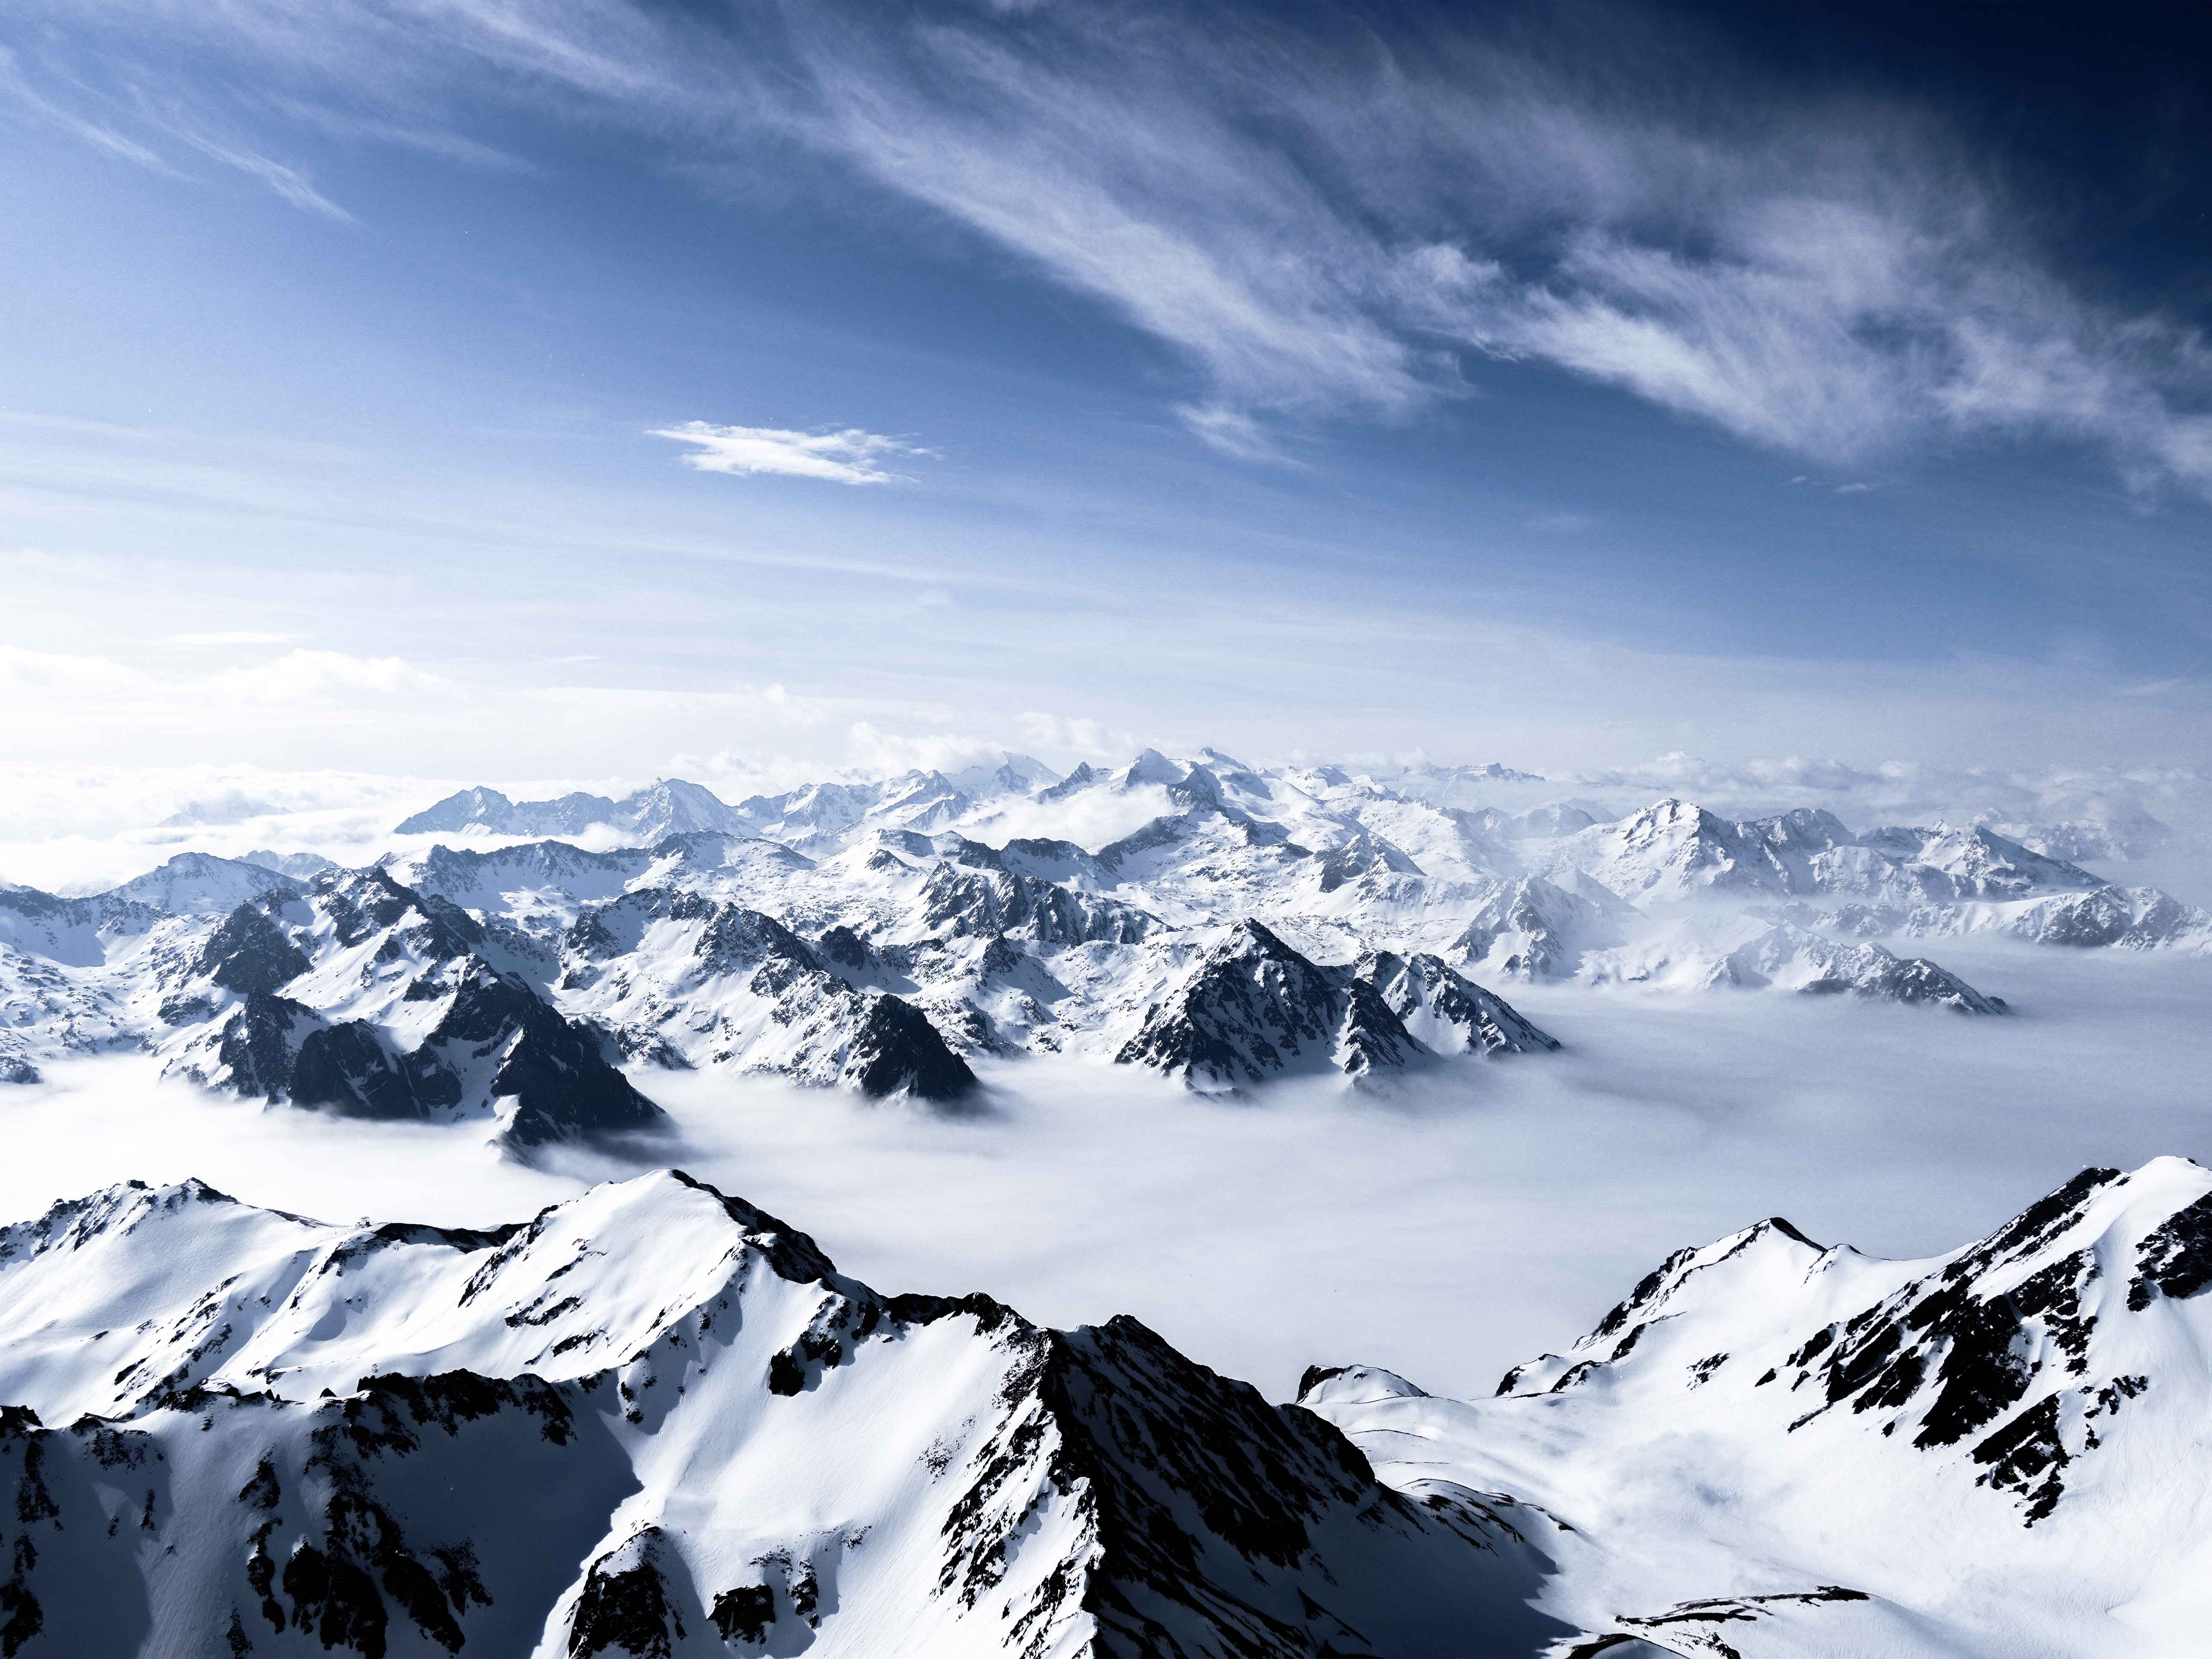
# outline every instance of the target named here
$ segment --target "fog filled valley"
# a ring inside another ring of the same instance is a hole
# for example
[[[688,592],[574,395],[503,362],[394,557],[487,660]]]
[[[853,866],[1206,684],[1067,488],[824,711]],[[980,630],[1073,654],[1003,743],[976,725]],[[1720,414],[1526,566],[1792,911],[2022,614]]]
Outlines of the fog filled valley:
[[[693,784],[532,800],[482,788],[316,816],[242,798],[47,849],[52,859],[142,868],[0,890],[0,1309],[16,1340],[0,1370],[21,1513],[11,1627],[90,1651],[175,1628],[236,1651],[971,1652],[1917,1654],[2187,1650],[2195,1558],[2147,1471],[2197,1434],[2212,1252],[2205,1107],[2212,939],[2193,780],[2075,779],[2032,800],[1983,784],[1911,822],[1804,804],[1804,785],[1716,786],[1722,805],[1498,768],[1252,767],[1211,750],[1060,775],[1024,757],[729,799]],[[466,1466],[497,1492],[562,1492],[535,1531],[490,1522],[434,1472]],[[2110,1534],[2094,1592],[2048,1577],[2049,1550]],[[93,1607],[68,1585],[138,1559],[144,1602]],[[2005,1598],[2002,1610],[1927,1563],[1948,1548]]]
[[[1198,1359],[1286,1399],[1305,1364],[1370,1360],[1452,1395],[1486,1393],[1507,1367],[1572,1340],[1668,1251],[1780,1213],[1814,1237],[1885,1255],[1932,1255],[1989,1227],[2090,1163],[2135,1164],[2165,1152],[2212,1158],[2202,1079],[2212,1073],[2212,964],[1988,950],[1973,959],[2019,998],[2020,1024],[1984,1030],[1905,1011],[1731,1000],[1656,1008],[1615,992],[1596,1010],[1577,991],[1523,991],[1515,1000],[1565,1045],[1547,1062],[1364,1089],[1299,1080],[1221,1100],[1094,1066],[984,1061],[979,1095],[960,1112],[798,1088],[775,1079],[634,1073],[676,1121],[670,1139],[635,1152],[565,1146],[526,1165],[488,1146],[482,1127],[388,1124],[279,1111],[160,1078],[155,1062],[134,1054],[64,1062],[44,1085],[0,1094],[11,1144],[37,1150],[0,1170],[5,1213],[18,1217],[118,1180],[202,1178],[246,1201],[332,1218],[363,1216],[477,1227],[517,1218],[599,1181],[670,1163],[793,1222],[860,1277],[887,1290],[989,1291],[1054,1325],[1135,1313]]]

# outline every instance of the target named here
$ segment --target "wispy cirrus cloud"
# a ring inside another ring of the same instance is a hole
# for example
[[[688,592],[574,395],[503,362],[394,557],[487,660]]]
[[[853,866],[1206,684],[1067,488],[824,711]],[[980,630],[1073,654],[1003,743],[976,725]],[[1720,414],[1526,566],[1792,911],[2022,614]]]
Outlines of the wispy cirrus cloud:
[[[810,432],[780,428],[715,425],[696,420],[675,427],[653,429],[649,434],[694,446],[682,459],[696,470],[742,476],[783,475],[854,485],[900,482],[905,476],[889,470],[881,463],[899,456],[928,456],[932,452],[902,441],[855,428]]]
[[[21,72],[17,53],[0,46],[0,98],[21,114],[71,136],[109,155],[156,172],[173,171],[153,150],[108,126],[62,106],[34,88]]]
[[[186,131],[177,135],[196,150],[262,183],[288,204],[342,222],[352,222],[355,216],[319,191],[303,171],[250,149],[217,141],[200,133]]]
[[[2184,318],[2100,300],[2061,277],[1997,165],[1925,107],[1843,82],[1771,87],[1692,25],[1623,8],[1559,11],[1557,28],[1487,29],[1480,21],[1385,34],[1351,17],[1165,6],[865,9],[799,0],[712,17],[620,0],[526,0],[428,9],[390,0],[336,10],[301,0],[254,0],[189,15],[153,0],[30,0],[34,10],[94,26],[136,18],[142,39],[174,31],[198,51],[249,56],[266,73],[257,98],[322,104],[398,128],[458,133],[468,110],[520,100],[575,119],[622,118],[693,168],[746,174],[768,144],[801,148],[976,235],[1111,310],[1185,362],[1190,383],[1168,399],[1198,438],[1231,455],[1279,455],[1282,438],[1334,418],[1405,420],[1483,383],[1492,362],[1532,363],[1608,386],[1760,446],[1836,465],[1942,441],[2056,440],[2101,448],[2130,483],[2212,489],[2212,353]],[[826,453],[823,463],[880,473],[876,456]]]

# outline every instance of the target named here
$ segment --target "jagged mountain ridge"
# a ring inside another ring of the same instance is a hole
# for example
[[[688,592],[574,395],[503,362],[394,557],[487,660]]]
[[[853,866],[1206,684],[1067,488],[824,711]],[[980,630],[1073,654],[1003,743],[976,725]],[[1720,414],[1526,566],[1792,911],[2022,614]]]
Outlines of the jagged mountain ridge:
[[[957,836],[895,831],[820,862],[776,842],[701,830],[643,848],[592,852],[559,842],[428,851],[361,872],[327,872],[307,883],[267,875],[261,894],[225,915],[173,917],[137,901],[12,896],[26,922],[23,985],[56,983],[83,1003],[25,995],[26,1030],[111,1045],[135,1041],[160,1053],[171,1073],[262,1097],[367,1117],[495,1116],[510,1147],[555,1139],[558,1113],[532,1102],[506,1121],[517,1082],[560,1074],[574,1097],[568,1137],[647,1127],[657,1114],[606,1061],[731,1067],[924,1099],[954,1100],[975,1085],[969,1054],[1072,1051],[1194,1075],[1137,1035],[1149,1008],[1174,997],[1201,1021],[1211,991],[1188,987],[1212,929],[1177,928],[1109,894],[1025,872],[1046,868],[1097,879],[1118,860],[1033,837],[996,848]],[[1437,960],[1415,953],[1433,1050],[1376,1002],[1358,1040],[1336,1057],[1353,1077],[1436,1056],[1535,1051],[1557,1045]],[[1354,965],[1320,968],[1269,933],[1275,951],[1337,998],[1373,1000]],[[1297,1044],[1256,1050],[1235,1080],[1255,1084],[1294,1066]],[[507,1063],[515,1032],[528,1033],[531,1064]]]
[[[2212,1332],[2212,1170],[2167,1158],[2133,1172],[2088,1170],[1972,1246],[1930,1261],[1886,1261],[1818,1244],[1779,1218],[1668,1259],[1572,1349],[1514,1368],[1490,1401],[1438,1401],[1392,1374],[1354,1365],[1310,1370],[1301,1400],[1346,1431],[1394,1485],[1436,1477],[1512,1491],[1577,1529],[1560,1542],[1561,1581],[1542,1605],[1593,1632],[1580,1654],[1640,1641],[1663,1653],[1766,1655],[2189,1654],[2200,1648],[2203,1382]]]
[[[2202,1418],[2212,1321],[2212,1170],[2164,1158],[2131,1174],[2092,1169],[1966,1249],[1925,1261],[1879,1261],[1773,1219],[1668,1259],[1571,1351],[1515,1367],[1487,1401],[1448,1401],[1372,1367],[1314,1366],[1288,1408],[1194,1364],[1133,1321],[1047,1332],[988,1297],[888,1297],[842,1275],[803,1233],[673,1171],[611,1184],[496,1229],[331,1225],[236,1203],[199,1184],[108,1188],[0,1233],[0,1550],[15,1650],[617,1654],[1311,1655],[1715,1656],[2190,1654],[2200,1632]]]
[[[1560,1627],[1524,1605],[1544,1566],[1547,1519],[1506,1499],[1437,1484],[1406,1494],[1384,1486],[1335,1430],[1192,1363],[1131,1319],[1064,1333],[1040,1328],[990,1297],[886,1297],[839,1273],[808,1238],[746,1204],[667,1171],[597,1188],[523,1224],[477,1232],[401,1224],[343,1229],[238,1204],[201,1185],[112,1188],[0,1232],[0,1476],[14,1502],[0,1512],[1,1610],[10,1654],[116,1652],[611,1654],[1033,1655],[1039,1658],[1527,1653]]]
[[[1218,924],[1250,913],[1280,931],[1292,918],[1360,933],[1362,945],[1437,949],[1543,883],[1633,922],[1639,908],[1720,898],[1742,904],[1808,904],[1815,930],[1849,939],[1997,931],[2044,941],[2200,950],[2212,943],[2212,915],[2149,890],[2110,887],[2094,873],[2002,835],[1989,824],[1889,826],[1854,833],[1828,812],[1802,809],[1762,819],[1733,821],[1680,799],[1667,799],[1608,824],[1568,802],[1517,814],[1459,804],[1486,784],[1534,781],[1497,767],[1354,774],[1339,767],[1256,769],[1212,750],[1184,762],[1147,750],[1116,771],[1083,767],[1045,788],[973,797],[963,815],[908,813],[911,781],[824,786],[774,799],[773,811],[745,803],[750,833],[823,857],[894,830],[936,835],[949,827],[978,843],[1053,842],[1050,867],[1028,872],[1097,891],[1116,888],[1176,925]],[[1547,926],[1494,959],[1525,975],[1575,977],[1582,957],[1574,927]],[[2137,924],[2107,929],[2010,919],[2005,908],[2049,897],[2051,909],[2089,904],[2097,912],[2130,908]],[[1098,810],[1119,801],[1165,808],[1109,836],[1097,835]],[[785,802],[835,789],[842,808],[784,823]],[[1056,816],[1084,836],[1013,835]],[[1438,912],[1457,911],[1449,931]]]
[[[1363,1016],[1335,1036],[1233,1042],[1202,1067],[1146,1022],[1184,994],[1203,957],[1249,920],[1325,976],[1379,956],[1432,959],[1468,987],[1552,981],[1606,988],[1843,995],[1991,1014],[2007,1005],[1903,943],[1977,934],[2098,948],[2212,951],[2212,915],[2035,852],[1981,825],[1853,830],[1818,811],[1737,821],[1672,799],[1606,824],[1571,802],[1515,813],[1462,805],[1494,775],[1405,775],[1397,787],[1340,769],[1255,769],[1212,750],[1186,762],[1147,751],[1127,767],[1050,781],[1031,763],[817,787],[730,806],[698,787],[666,781],[611,807],[635,830],[665,821],[705,826],[602,849],[488,835],[492,822],[606,820],[598,796],[518,805],[490,792],[463,792],[432,816],[465,829],[384,861],[385,874],[476,927],[485,987],[517,981],[619,1063],[728,1066],[932,1098],[962,1094],[983,1058],[1041,1053],[1156,1065],[1205,1087],[1243,1085],[1300,1068],[1370,1076],[1445,1054],[1526,1052],[1524,1044],[1465,1042],[1466,1023],[1404,1032]],[[0,891],[0,1074],[28,1081],[55,1058],[136,1042],[156,1047],[179,1072],[234,1085],[252,1070],[283,1095],[301,1045],[314,1045],[310,1084],[343,1109],[447,1109],[390,1079],[423,1032],[350,1010],[359,994],[323,975],[306,997],[263,984],[252,1019],[239,1013],[231,1060],[216,1041],[184,1057],[159,1009],[190,1009],[165,962],[243,902],[295,903],[319,880],[192,854],[112,893],[81,899]],[[709,965],[667,910],[687,895],[761,916],[792,935],[776,958]],[[610,954],[586,918],[651,902],[664,925]],[[1252,1031],[1286,1016],[1288,981],[1268,991],[1272,1011],[1223,1017]],[[385,1033],[331,1037],[311,1028],[334,1008]]]

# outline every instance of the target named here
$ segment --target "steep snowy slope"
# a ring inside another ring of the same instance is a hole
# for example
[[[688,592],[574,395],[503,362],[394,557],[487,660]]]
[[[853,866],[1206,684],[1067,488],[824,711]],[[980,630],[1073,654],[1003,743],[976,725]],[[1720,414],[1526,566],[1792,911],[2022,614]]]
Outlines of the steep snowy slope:
[[[11,1653],[495,1654],[1039,1656],[1037,1659],[1529,1654],[1562,1627],[1526,1607],[1558,1530],[1543,1515],[1441,1481],[1399,1494],[1323,1421],[1193,1364],[1133,1320],[1066,1333],[1040,1329],[989,1297],[885,1297],[838,1273],[807,1238],[753,1208],[671,1171],[597,1189],[521,1224],[476,1234],[398,1224],[356,1231],[247,1208],[200,1186],[113,1188],[0,1233],[0,1417],[4,1631]]]
[[[1310,1373],[1303,1402],[1342,1427],[1401,1487],[1437,1477],[1515,1491],[1571,1526],[1546,1607],[1595,1633],[1583,1654],[1633,1638],[1679,1655],[2179,1655],[2200,1652],[2209,1598],[2201,1565],[2212,1540],[2203,1499],[2212,1285],[2212,1171],[2169,1158],[2133,1173],[2091,1170],[1964,1251],[1930,1261],[1887,1262],[1817,1245],[1778,1219],[1668,1259],[1572,1351],[1516,1368],[1489,1401],[1436,1401],[1401,1379],[1358,1367]]]
[[[301,881],[250,862],[218,858],[206,854],[179,854],[155,870],[121,885],[103,896],[107,908],[127,904],[143,905],[167,915],[222,915],[245,902],[270,893],[295,896],[303,889]]]
[[[874,1097],[905,1092],[922,1099],[954,1100],[975,1085],[975,1076],[920,1010],[889,991],[858,987],[779,921],[759,912],[668,888],[644,888],[583,913],[564,939],[563,1006],[616,1032],[629,1053],[690,1065],[730,1065],[744,1071],[777,1073],[816,1084],[848,1083]]]

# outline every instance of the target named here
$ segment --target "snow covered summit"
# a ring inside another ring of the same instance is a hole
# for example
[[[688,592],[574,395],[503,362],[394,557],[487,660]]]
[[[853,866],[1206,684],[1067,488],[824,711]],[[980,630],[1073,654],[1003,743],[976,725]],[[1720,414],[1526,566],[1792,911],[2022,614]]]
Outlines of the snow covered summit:
[[[1564,1627],[1528,1607],[1549,1522],[1508,1500],[1440,1486],[1411,1497],[1383,1486],[1338,1431],[1194,1364],[1131,1319],[1066,1332],[1040,1328],[990,1297],[887,1297],[839,1273],[805,1235],[672,1170],[601,1187],[525,1222],[489,1231],[334,1226],[240,1205],[202,1184],[109,1188],[0,1232],[0,1476],[15,1499],[0,1515],[0,1631],[10,1654],[382,1654],[1038,1656],[1038,1659],[1526,1654]]]

